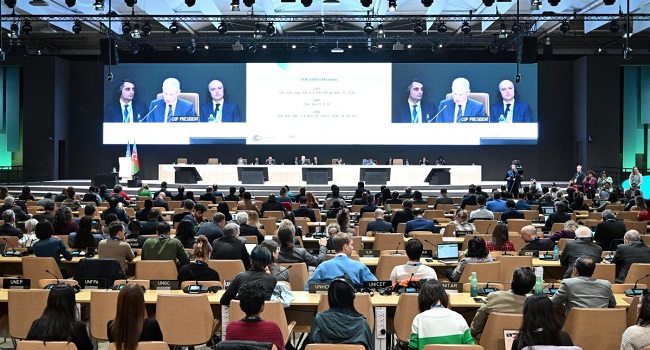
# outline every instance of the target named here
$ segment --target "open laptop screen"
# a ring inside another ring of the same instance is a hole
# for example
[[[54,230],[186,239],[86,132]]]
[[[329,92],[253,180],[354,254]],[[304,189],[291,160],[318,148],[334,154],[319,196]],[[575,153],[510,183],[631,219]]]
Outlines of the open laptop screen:
[[[437,245],[438,253],[438,259],[458,259],[459,255],[458,244],[454,243],[449,243],[451,244],[439,244]]]

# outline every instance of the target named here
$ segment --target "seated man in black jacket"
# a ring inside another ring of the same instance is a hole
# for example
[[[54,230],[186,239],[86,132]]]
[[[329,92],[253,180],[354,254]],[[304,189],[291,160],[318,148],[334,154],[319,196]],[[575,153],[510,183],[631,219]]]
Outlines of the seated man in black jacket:
[[[222,260],[234,260],[241,259],[247,271],[250,267],[250,257],[243,241],[239,240],[239,226],[234,223],[228,223],[223,229],[224,236],[213,241],[212,245],[213,249],[211,259]]]

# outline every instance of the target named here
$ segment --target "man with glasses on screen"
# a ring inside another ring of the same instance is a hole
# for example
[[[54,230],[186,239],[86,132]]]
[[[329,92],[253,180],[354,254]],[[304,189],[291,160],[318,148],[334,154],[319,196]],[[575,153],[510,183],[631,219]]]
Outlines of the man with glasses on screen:
[[[201,105],[200,110],[200,122],[212,122],[216,123],[221,122],[242,122],[238,105],[236,103],[228,101],[224,101],[225,90],[222,82],[218,80],[214,80],[209,83],[208,87],[211,97],[211,101]]]
[[[412,80],[408,86],[406,91],[408,95],[407,103],[399,102],[396,109],[393,113],[392,120],[393,123],[426,123],[431,122],[437,113],[437,109],[435,104],[423,101],[424,87],[422,82],[418,80]]]
[[[161,122],[165,123],[170,122],[177,122],[198,121],[198,117],[196,120],[185,118],[195,116],[194,107],[193,103],[179,98],[180,90],[180,82],[174,78],[168,78],[163,81],[162,90],[163,97],[151,102],[149,110],[149,115],[147,121],[152,122]]]
[[[147,115],[147,109],[144,103],[134,101],[135,90],[135,86],[133,82],[125,78],[120,86],[118,92],[120,94],[120,98],[116,101],[111,101],[105,106],[104,117],[104,122],[117,123],[128,123],[139,122]]]
[[[470,82],[465,78],[457,78],[452,83],[452,97],[448,99],[441,101],[438,108],[439,114],[436,119],[436,122],[441,123],[462,123],[462,117],[484,116],[486,115],[484,107],[481,102],[468,98],[470,91]]]
[[[528,123],[532,122],[532,113],[530,107],[526,102],[515,100],[516,91],[512,82],[508,80],[503,80],[499,85],[499,91],[503,102],[494,104],[490,108],[490,123]]]

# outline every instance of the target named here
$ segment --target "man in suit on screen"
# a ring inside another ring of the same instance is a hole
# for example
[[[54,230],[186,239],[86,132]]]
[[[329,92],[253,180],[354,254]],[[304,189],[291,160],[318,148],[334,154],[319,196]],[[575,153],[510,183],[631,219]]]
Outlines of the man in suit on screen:
[[[424,87],[422,82],[418,80],[412,80],[407,88],[407,95],[408,93],[407,103],[401,102],[397,104],[392,117],[392,123],[426,123],[430,122],[437,112],[435,104],[426,102],[422,100],[424,92]]]
[[[117,123],[127,123],[140,122],[146,115],[148,111],[144,103],[134,101],[135,90],[135,86],[133,82],[125,78],[120,86],[118,91],[121,97],[116,101],[111,101],[105,106],[104,117],[104,122]]]
[[[200,110],[200,122],[242,122],[238,105],[236,103],[228,101],[224,101],[225,90],[222,82],[218,80],[214,80],[209,83],[208,87],[211,97],[211,101],[201,105]]]
[[[180,82],[174,78],[168,78],[163,81],[162,89],[163,97],[151,102],[149,110],[150,115],[146,121],[153,122],[164,122],[191,121],[176,117],[188,117],[195,116],[194,107],[194,103],[181,99],[178,97],[181,91],[180,86]]]
[[[490,123],[528,123],[533,122],[532,117],[532,113],[530,107],[526,102],[515,100],[515,92],[514,84],[508,80],[504,80],[499,85],[499,90],[502,98],[502,102],[491,105],[490,110]]]
[[[485,116],[485,108],[481,102],[468,98],[470,91],[470,84],[468,80],[464,78],[456,78],[452,84],[452,98],[441,101],[438,108],[439,114],[435,121],[439,123],[459,123],[461,118],[461,117],[480,116]]]

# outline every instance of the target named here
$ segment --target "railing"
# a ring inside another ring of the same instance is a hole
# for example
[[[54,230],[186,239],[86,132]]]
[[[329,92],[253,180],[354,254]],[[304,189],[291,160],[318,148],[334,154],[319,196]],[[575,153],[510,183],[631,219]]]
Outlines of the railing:
[[[0,166],[0,184],[24,183],[24,173],[23,166]]]

